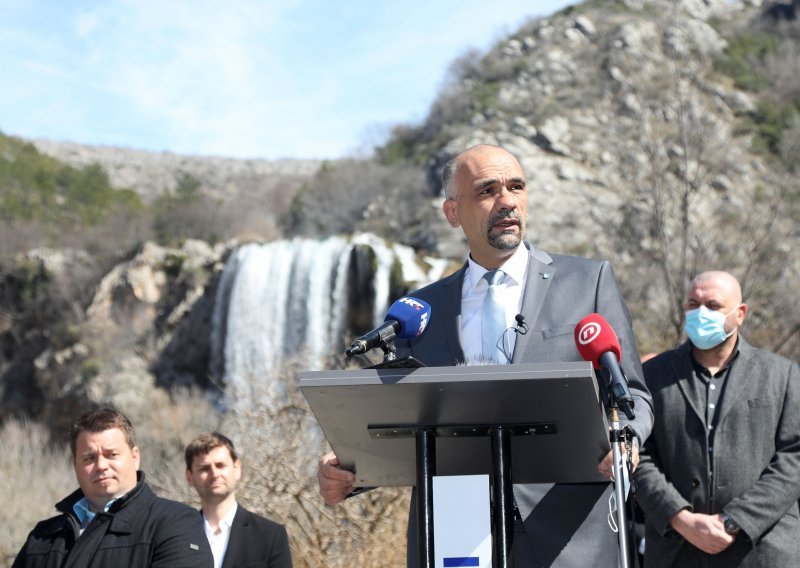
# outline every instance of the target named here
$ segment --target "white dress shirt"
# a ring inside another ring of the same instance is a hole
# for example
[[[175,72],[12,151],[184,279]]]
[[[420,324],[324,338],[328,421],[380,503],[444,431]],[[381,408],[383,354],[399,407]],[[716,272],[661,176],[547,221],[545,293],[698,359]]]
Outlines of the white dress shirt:
[[[203,514],[205,533],[214,557],[214,568],[221,568],[222,563],[227,549],[230,537],[232,524],[239,505],[235,502],[230,511],[222,518],[216,531],[211,527]]]
[[[461,311],[462,318],[461,323],[462,341],[465,358],[467,365],[479,364],[482,360],[481,315],[485,295],[488,288],[488,282],[483,277],[487,269],[476,263],[470,255],[463,283]],[[515,316],[520,313],[527,274],[529,250],[521,243],[512,255],[499,269],[507,275],[499,285],[502,293],[502,300],[505,307],[505,319],[508,328],[504,335],[504,349],[510,363],[516,340],[516,333],[514,332]]]

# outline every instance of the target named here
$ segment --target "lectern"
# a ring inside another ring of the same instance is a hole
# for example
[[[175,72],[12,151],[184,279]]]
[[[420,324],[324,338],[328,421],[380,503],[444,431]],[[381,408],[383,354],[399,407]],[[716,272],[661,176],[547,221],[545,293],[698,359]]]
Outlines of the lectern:
[[[608,423],[590,362],[378,369],[302,372],[299,385],[342,467],[355,473],[359,487],[416,486],[420,558],[420,566],[433,566],[433,546],[432,475],[462,475],[489,474],[492,483],[495,566],[507,566],[513,532],[512,483],[574,483],[607,481],[597,470],[597,464],[609,451]]]

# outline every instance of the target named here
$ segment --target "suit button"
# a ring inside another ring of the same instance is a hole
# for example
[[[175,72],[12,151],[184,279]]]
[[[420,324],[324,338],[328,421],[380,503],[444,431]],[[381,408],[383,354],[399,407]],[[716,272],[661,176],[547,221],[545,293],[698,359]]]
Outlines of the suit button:
[[[695,478],[695,479],[692,480],[692,487],[695,488],[699,487],[701,482],[700,481],[700,480]]]

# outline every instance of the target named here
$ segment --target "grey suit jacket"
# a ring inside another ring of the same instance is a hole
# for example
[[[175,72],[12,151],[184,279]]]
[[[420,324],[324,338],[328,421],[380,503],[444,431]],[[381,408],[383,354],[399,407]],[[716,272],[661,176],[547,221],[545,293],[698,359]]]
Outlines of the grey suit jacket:
[[[797,364],[777,355],[752,347],[740,335],[738,345],[739,353],[732,365],[719,403],[713,455],[715,476],[709,480],[707,473],[709,455],[705,424],[705,392],[693,377],[690,342],[645,363],[645,377],[652,393],[656,420],[652,437],[646,442],[638,471],[633,475],[638,487],[637,498],[646,515],[646,566],[701,566],[711,567],[754,566],[761,567],[800,566],[800,522],[797,502],[800,495],[800,369]],[[683,508],[707,514],[728,513],[743,529],[732,546],[718,555],[707,555],[684,540],[669,524],[670,518]]]
[[[622,367],[629,380],[631,392],[635,400],[636,419],[628,424],[642,443],[649,435],[653,419],[650,399],[643,380],[627,307],[618,289],[610,264],[606,261],[547,254],[526,244],[530,253],[527,278],[521,310],[529,329],[528,334],[517,336],[512,363],[583,361],[574,344],[573,334],[576,324],[584,317],[594,312],[601,314],[615,330],[622,347]],[[514,486],[515,500],[522,516],[527,538],[515,537],[513,551],[517,568],[539,567],[584,568],[591,558],[591,566],[617,566],[617,536],[608,528],[607,519],[611,483],[592,484],[518,484]],[[452,275],[411,294],[428,302],[432,308],[429,326],[423,336],[408,342],[398,342],[398,356],[413,355],[428,366],[445,366],[463,363],[464,357],[461,341],[461,300],[466,265]],[[409,566],[416,566],[415,518],[412,501],[409,535]]]
[[[221,568],[292,568],[291,554],[286,530],[284,526],[260,516],[247,510],[239,504],[232,524],[230,537]]]

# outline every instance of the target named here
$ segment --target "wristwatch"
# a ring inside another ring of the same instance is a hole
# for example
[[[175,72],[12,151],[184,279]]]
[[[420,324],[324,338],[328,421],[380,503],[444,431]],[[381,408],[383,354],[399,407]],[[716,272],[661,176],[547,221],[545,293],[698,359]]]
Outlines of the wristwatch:
[[[723,512],[721,515],[725,532],[730,535],[735,536],[740,532],[741,528],[730,516]]]

